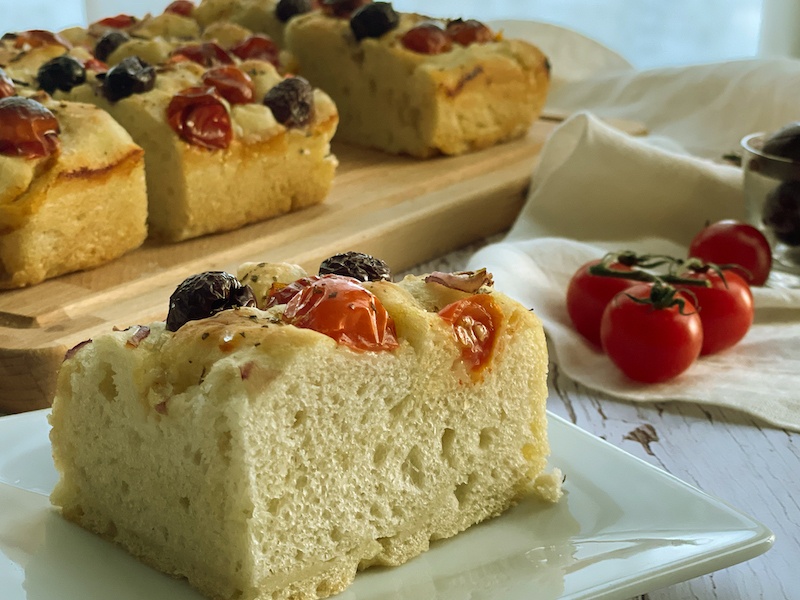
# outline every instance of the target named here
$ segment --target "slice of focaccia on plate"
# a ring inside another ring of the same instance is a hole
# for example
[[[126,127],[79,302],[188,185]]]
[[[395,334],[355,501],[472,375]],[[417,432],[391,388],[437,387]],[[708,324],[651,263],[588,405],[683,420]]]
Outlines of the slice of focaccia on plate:
[[[359,570],[374,565],[398,565],[427,550],[431,541],[450,537],[476,523],[497,516],[532,492],[551,502],[560,498],[560,474],[545,472],[549,449],[546,432],[547,350],[540,322],[528,309],[484,285],[464,292],[447,286],[460,276],[411,277],[399,282],[357,280],[363,271],[307,277],[294,266],[261,264],[246,266],[245,280],[270,284],[258,307],[253,292],[232,275],[217,271],[189,277],[172,296],[167,321],[100,336],[72,350],[62,366],[51,418],[54,459],[61,476],[51,498],[65,517],[116,542],[156,568],[187,579],[208,597],[245,600],[323,598],[347,588]]]

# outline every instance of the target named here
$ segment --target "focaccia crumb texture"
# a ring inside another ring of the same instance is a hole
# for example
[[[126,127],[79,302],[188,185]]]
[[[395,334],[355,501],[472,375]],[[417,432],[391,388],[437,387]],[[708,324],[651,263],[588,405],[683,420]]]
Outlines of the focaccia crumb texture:
[[[77,350],[62,368],[51,418],[54,456],[61,478],[51,497],[64,516],[116,542],[156,568],[187,579],[209,597],[231,599],[309,599],[327,597],[350,585],[358,569],[374,565],[398,565],[426,550],[432,540],[450,537],[475,523],[500,514],[532,492],[554,501],[559,495],[558,481],[542,479],[548,453],[545,412],[547,351],[539,319],[523,307],[495,292],[504,317],[491,366],[477,383],[457,367],[461,357],[450,327],[428,306],[468,295],[411,277],[400,283],[367,283],[395,320],[400,347],[390,352],[355,352],[319,333],[280,323],[280,309],[242,308],[186,324],[173,334],[153,323],[146,338],[136,328],[99,337]]]

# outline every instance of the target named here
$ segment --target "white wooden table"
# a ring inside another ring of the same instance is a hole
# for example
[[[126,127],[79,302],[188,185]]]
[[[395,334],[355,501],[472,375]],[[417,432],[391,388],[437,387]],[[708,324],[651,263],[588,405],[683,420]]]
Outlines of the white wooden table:
[[[722,500],[763,523],[775,533],[776,543],[767,553],[744,563],[663,589],[651,591],[637,600],[800,600],[800,435],[759,423],[743,413],[689,403],[669,403],[647,404],[622,401],[592,391],[572,381],[551,363],[548,409],[589,432]],[[463,270],[469,256],[480,248],[477,244],[417,267],[410,272]]]

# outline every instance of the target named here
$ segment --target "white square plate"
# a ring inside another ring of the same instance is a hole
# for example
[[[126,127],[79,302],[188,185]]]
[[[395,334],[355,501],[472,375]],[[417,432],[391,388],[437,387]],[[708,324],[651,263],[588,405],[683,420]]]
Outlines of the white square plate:
[[[451,539],[435,543],[428,552],[400,567],[368,570],[358,575],[354,584],[337,598],[344,600],[493,599],[515,600],[594,599],[623,599],[748,560],[770,549],[774,535],[763,525],[723,503],[566,422],[550,414],[551,463],[566,473],[566,496],[555,507],[527,501],[498,518],[479,525]],[[120,549],[61,519],[46,498],[57,478],[51,459],[46,410],[0,418],[0,596],[5,600],[83,600],[99,598],[122,600],[198,600],[202,598],[184,582],[171,579],[139,563]]]

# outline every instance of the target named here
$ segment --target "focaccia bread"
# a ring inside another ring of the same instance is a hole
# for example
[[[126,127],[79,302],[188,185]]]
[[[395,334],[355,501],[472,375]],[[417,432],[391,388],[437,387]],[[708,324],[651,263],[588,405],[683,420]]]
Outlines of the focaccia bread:
[[[143,151],[109,115],[93,105],[54,101],[44,93],[32,97],[10,96],[0,99],[0,288],[13,288],[31,285],[62,274],[94,267],[107,262],[141,245],[146,237],[147,199],[145,185]]]
[[[429,548],[430,541],[450,537],[474,524],[498,515],[531,492],[551,502],[560,498],[560,472],[544,472],[549,451],[546,432],[547,350],[540,322],[528,309],[490,288],[485,272],[409,277],[396,284],[370,267],[361,270],[345,259],[319,277],[292,278],[305,274],[294,265],[249,264],[241,270],[241,279],[262,287],[256,295],[232,275],[216,272],[190,277],[172,295],[167,321],[109,333],[72,349],[62,367],[51,416],[53,453],[61,478],[51,497],[65,517],[117,543],[163,572],[184,577],[208,597],[245,600],[323,598],[349,586],[358,570],[374,565],[399,565]]]
[[[88,76],[87,82],[65,93],[65,98],[93,103],[110,113],[144,150],[149,201],[149,227],[151,238],[176,241],[227,230],[319,203],[328,195],[337,163],[329,147],[339,119],[335,105],[325,93],[314,89],[300,78],[282,78],[270,63],[256,60],[206,67],[186,58],[157,68],[128,57],[102,77]]]
[[[395,13],[388,3],[373,3],[359,9],[346,19],[315,11],[292,18],[285,28],[285,46],[296,62],[295,71],[331,95],[339,108],[341,120],[338,139],[374,147],[385,151],[423,157],[439,154],[461,154],[525,135],[542,110],[549,86],[549,64],[539,48],[520,40],[506,40],[474,22],[455,21],[437,26],[427,17],[415,14]],[[481,34],[465,33],[465,45],[457,41],[458,30],[474,29]],[[363,17],[373,13],[388,13],[369,19]]]

